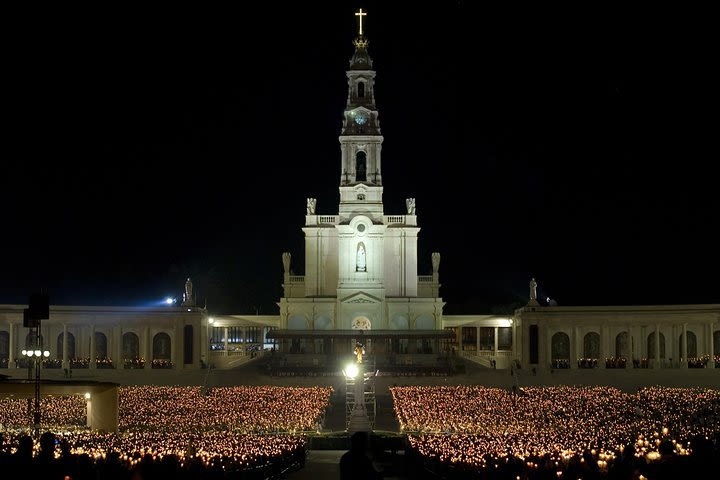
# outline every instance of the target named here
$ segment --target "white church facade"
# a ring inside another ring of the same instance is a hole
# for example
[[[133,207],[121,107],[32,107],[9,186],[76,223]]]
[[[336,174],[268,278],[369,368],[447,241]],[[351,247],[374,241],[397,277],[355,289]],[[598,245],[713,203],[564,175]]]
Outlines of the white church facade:
[[[281,350],[293,353],[349,353],[355,341],[369,342],[374,353],[397,353],[431,349],[438,352],[438,341],[449,336],[442,329],[443,300],[439,295],[438,273],[440,253],[432,253],[433,272],[419,276],[417,257],[418,226],[414,198],[406,199],[406,212],[385,212],[383,201],[382,162],[382,137],[375,97],[375,76],[366,38],[361,34],[354,40],[355,48],[347,73],[348,89],[347,104],[343,113],[340,137],[339,204],[335,214],[317,214],[315,198],[308,198],[305,225],[305,275],[292,275],[290,252],[282,254],[284,295],[279,302],[280,314],[279,329],[272,334],[282,345]]]
[[[317,199],[307,198],[304,232],[304,274],[296,276],[290,252],[281,253],[284,274],[278,315],[215,315],[193,302],[191,279],[187,280],[184,302],[179,306],[147,307],[51,306],[49,319],[42,322],[41,336],[51,355],[44,360],[47,368],[87,368],[100,376],[109,369],[145,370],[150,369],[199,370],[211,364],[224,368],[255,357],[257,352],[270,350],[298,365],[313,365],[334,368],[335,360],[347,358],[360,341],[377,366],[397,364],[433,366],[454,355],[494,368],[661,368],[720,367],[720,304],[598,307],[541,306],[536,297],[536,281],[530,281],[527,305],[508,315],[444,315],[439,274],[440,253],[431,254],[432,272],[418,272],[418,245],[420,228],[414,198],[407,198],[405,212],[385,212],[383,203],[382,154],[383,139],[375,97],[375,73],[366,40],[360,29],[347,73],[348,93],[340,130],[339,204],[333,214],[318,214]],[[28,360],[22,353],[38,344],[23,325],[23,305],[0,305],[0,368],[12,375],[23,375]]]

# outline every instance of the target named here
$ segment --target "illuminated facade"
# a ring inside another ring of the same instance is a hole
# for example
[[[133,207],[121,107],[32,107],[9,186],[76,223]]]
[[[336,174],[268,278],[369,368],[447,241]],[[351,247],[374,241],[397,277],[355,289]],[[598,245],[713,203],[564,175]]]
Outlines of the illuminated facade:
[[[443,302],[439,295],[439,253],[432,254],[433,271],[427,275],[418,275],[417,256],[418,227],[414,198],[406,199],[406,212],[386,215],[383,203],[382,163],[381,156],[383,137],[381,133],[378,108],[375,101],[375,76],[367,40],[361,33],[354,41],[355,49],[347,72],[348,94],[340,135],[340,203],[336,213],[327,214],[316,211],[316,198],[307,199],[305,227],[305,275],[291,275],[291,257],[287,252],[282,255],[284,271],[284,295],[279,302],[280,312],[279,331],[275,333],[276,338],[293,338],[286,350],[322,353],[342,353],[351,351],[353,331],[374,339],[374,352],[397,353],[431,348],[437,353],[437,340],[443,336],[442,317]],[[346,331],[347,340],[338,335],[331,338],[327,331]],[[399,336],[402,331],[411,332],[417,342],[408,342],[408,338]]]

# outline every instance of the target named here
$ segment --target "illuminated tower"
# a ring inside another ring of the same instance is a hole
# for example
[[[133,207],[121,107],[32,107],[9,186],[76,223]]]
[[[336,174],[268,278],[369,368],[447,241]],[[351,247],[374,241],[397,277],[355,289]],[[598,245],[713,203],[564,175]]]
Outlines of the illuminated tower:
[[[288,329],[287,338],[300,338],[292,330],[311,330],[306,339],[317,338],[313,347],[306,342],[295,342],[296,350],[305,344],[305,351],[327,351],[331,347],[322,339],[321,330],[440,330],[443,303],[439,295],[439,280],[435,266],[433,275],[417,276],[417,248],[418,226],[414,199],[407,199],[407,211],[387,216],[384,211],[381,163],[382,137],[375,92],[376,73],[368,49],[369,43],[363,32],[363,11],[356,14],[360,20],[358,33],[353,41],[354,49],[346,74],[348,90],[346,106],[343,111],[339,138],[340,148],[339,206],[336,213],[321,214],[322,202],[312,198],[307,199],[305,223],[305,276],[291,275],[289,252],[283,255],[284,275],[284,295],[280,302],[280,330]],[[342,350],[349,353],[353,344],[349,342]],[[407,161],[399,157],[395,162]],[[411,344],[409,352],[417,347]]]
[[[380,130],[379,117],[375,101],[375,79],[376,73],[372,68],[372,60],[368,52],[368,41],[364,36],[360,27],[360,33],[354,41],[355,51],[350,60],[349,69],[346,73],[348,82],[347,104],[343,114],[342,128],[340,137],[341,153],[340,206],[341,221],[345,221],[358,212],[368,215],[375,223],[382,223],[383,208],[382,197],[381,152],[383,138]]]

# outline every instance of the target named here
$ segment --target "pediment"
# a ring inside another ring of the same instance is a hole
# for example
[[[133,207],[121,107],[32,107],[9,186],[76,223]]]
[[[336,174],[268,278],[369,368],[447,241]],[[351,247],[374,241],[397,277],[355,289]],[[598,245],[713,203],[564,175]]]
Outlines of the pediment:
[[[367,294],[362,292],[358,292],[342,299],[342,303],[351,304],[375,304],[380,303],[380,299]]]

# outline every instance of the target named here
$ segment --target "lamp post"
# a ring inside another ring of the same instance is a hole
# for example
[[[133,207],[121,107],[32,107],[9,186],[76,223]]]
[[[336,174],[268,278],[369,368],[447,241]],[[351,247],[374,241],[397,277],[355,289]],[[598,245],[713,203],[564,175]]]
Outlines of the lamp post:
[[[49,319],[49,297],[47,293],[40,292],[31,294],[29,298],[28,307],[23,310],[23,326],[30,329],[30,333],[34,335],[35,344],[34,349],[23,350],[22,354],[30,359],[34,362],[35,370],[35,391],[34,414],[34,434],[37,438],[39,434],[40,420],[40,377],[41,359],[49,357],[50,352],[43,349],[43,341],[41,337],[41,319]],[[28,348],[33,348],[29,344]],[[64,343],[67,340],[63,338]]]
[[[51,352],[42,349],[42,341],[39,335],[36,335],[36,345],[34,350],[21,350],[22,355],[34,363],[35,371],[34,381],[35,385],[34,406],[33,413],[34,435],[38,437],[41,419],[40,406],[40,372],[42,360],[44,358],[48,358]]]

